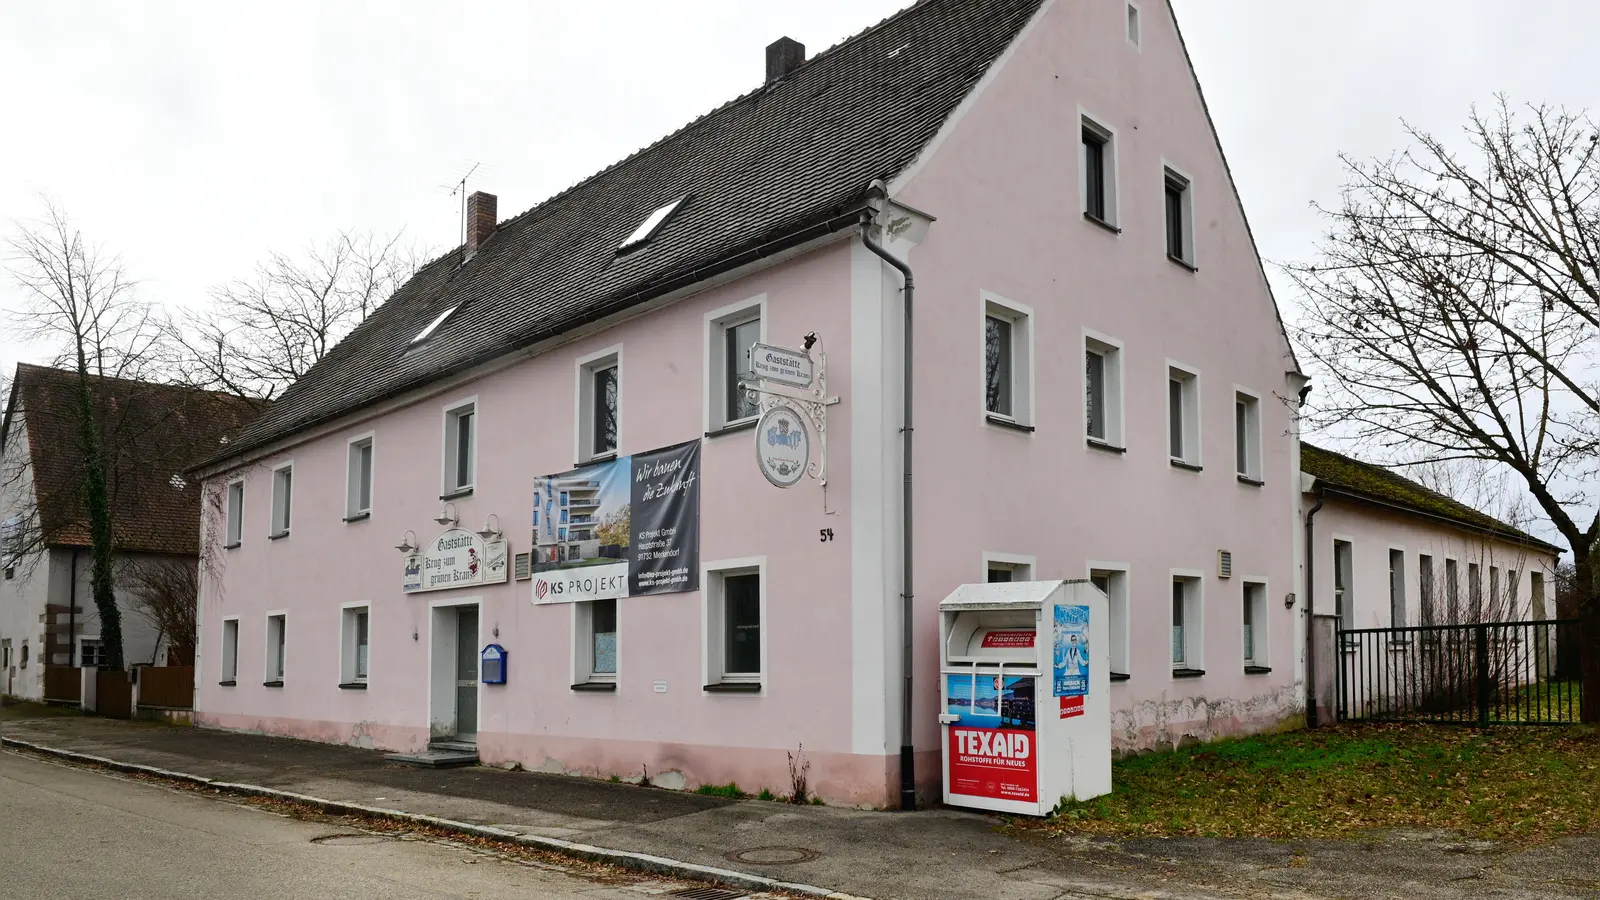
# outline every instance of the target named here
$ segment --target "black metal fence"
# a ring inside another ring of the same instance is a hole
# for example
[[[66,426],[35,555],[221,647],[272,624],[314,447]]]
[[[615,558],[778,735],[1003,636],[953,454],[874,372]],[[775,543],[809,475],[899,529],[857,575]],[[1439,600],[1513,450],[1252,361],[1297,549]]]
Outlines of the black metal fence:
[[[1404,722],[1474,725],[1537,725],[1579,723],[1582,689],[1576,673],[1565,679],[1557,672],[1557,648],[1578,645],[1578,620],[1543,621],[1482,623],[1336,631],[1339,721]]]

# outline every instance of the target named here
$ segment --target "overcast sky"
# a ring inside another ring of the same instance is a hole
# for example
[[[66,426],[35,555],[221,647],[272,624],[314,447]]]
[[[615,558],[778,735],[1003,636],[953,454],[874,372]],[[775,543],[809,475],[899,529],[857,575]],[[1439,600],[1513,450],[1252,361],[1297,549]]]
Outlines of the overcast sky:
[[[204,302],[209,286],[246,272],[271,249],[290,249],[348,228],[406,232],[439,250],[457,243],[459,203],[442,188],[479,163],[471,185],[499,194],[502,217],[515,214],[753,86],[763,77],[763,46],[783,34],[801,40],[813,54],[890,14],[907,0],[719,0],[560,2],[75,2],[0,0],[0,84],[6,85],[0,153],[0,225],[38,214],[41,192],[57,198],[88,235],[120,253],[146,298],[174,306]],[[1579,107],[1598,106],[1593,71],[1600,5],[1589,0],[1342,0],[1176,0],[1176,8],[1263,254],[1269,261],[1306,258],[1320,227],[1307,203],[1334,200],[1341,177],[1336,154],[1374,155],[1401,146],[1400,118],[1443,133],[1457,129],[1473,103],[1489,103],[1496,92]],[[0,324],[0,370],[50,357],[47,348],[22,344]],[[1285,315],[1293,315],[1293,295],[1275,278]],[[0,306],[15,307],[15,287],[0,284]]]

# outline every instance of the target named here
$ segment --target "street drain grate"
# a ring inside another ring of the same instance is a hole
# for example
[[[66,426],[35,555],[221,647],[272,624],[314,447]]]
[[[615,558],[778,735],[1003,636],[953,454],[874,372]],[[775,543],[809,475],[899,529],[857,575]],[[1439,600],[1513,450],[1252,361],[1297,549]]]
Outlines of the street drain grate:
[[[312,838],[311,843],[323,846],[355,846],[368,845],[387,842],[394,840],[392,836],[364,833],[336,833]]]
[[[821,854],[817,851],[808,848],[794,847],[769,847],[743,849],[725,854],[725,858],[733,862],[757,865],[789,865],[816,860]]]
[[[736,900],[747,897],[746,893],[729,889],[708,887],[688,887],[670,891],[668,895],[685,898],[689,900]]]

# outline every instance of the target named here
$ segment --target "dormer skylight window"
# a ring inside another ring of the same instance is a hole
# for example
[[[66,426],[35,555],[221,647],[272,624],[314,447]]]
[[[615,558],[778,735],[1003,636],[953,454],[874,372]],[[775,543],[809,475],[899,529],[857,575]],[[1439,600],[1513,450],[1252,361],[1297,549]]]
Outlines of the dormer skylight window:
[[[424,341],[430,337],[434,332],[449,316],[455,312],[458,307],[453,306],[442,313],[433,320],[412,340],[411,344],[416,344]]]
[[[690,197],[685,195],[651,213],[625,241],[618,246],[617,251],[620,254],[629,252],[647,243],[655,236],[668,220]]]

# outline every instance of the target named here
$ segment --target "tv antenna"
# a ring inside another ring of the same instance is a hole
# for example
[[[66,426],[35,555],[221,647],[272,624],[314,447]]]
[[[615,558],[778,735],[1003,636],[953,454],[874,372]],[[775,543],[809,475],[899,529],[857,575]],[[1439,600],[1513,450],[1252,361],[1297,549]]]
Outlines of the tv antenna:
[[[467,195],[466,187],[469,179],[482,164],[475,161],[466,172],[458,181],[451,184],[441,185],[441,189],[448,189],[451,197],[460,197],[460,243],[464,246],[466,239],[466,210],[465,206]]]

